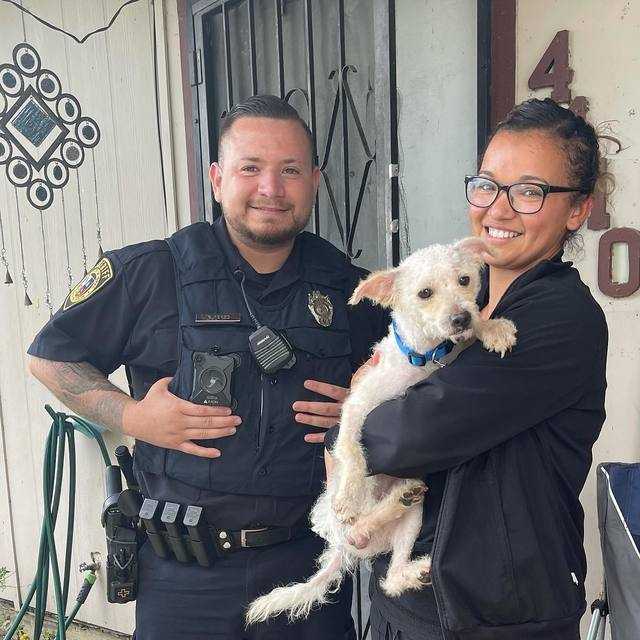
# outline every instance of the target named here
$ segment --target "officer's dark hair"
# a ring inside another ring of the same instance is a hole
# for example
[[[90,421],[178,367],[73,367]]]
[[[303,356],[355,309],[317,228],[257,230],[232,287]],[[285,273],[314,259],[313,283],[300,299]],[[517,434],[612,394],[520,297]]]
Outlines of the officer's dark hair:
[[[491,138],[503,131],[517,132],[538,131],[546,134],[560,145],[566,156],[566,165],[569,178],[569,185],[580,190],[572,196],[574,204],[594,193],[597,189],[602,189],[605,194],[609,194],[613,186],[612,175],[605,171],[601,155],[598,136],[593,126],[582,117],[571,110],[563,107],[550,98],[540,99],[533,98],[525,101],[514,107],[506,117],[496,126]],[[568,232],[564,241],[570,243],[576,237],[576,232]]]
[[[300,116],[297,110],[284,100],[274,95],[265,94],[253,96],[233,106],[224,117],[221,122],[218,144],[218,156],[221,157],[222,142],[235,122],[241,118],[252,117],[268,118],[296,122],[301,126],[309,142],[312,165],[316,164],[316,157],[311,130],[307,124]]]

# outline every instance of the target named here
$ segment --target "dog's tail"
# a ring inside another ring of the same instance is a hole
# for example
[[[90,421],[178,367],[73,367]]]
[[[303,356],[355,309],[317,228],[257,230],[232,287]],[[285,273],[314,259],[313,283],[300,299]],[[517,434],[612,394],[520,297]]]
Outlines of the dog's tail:
[[[290,621],[306,618],[314,605],[322,605],[328,601],[327,595],[338,590],[348,566],[348,557],[343,550],[337,547],[329,547],[323,552],[318,561],[319,570],[305,582],[276,588],[269,593],[258,598],[250,604],[246,616],[247,625],[265,621],[269,618],[287,612]]]

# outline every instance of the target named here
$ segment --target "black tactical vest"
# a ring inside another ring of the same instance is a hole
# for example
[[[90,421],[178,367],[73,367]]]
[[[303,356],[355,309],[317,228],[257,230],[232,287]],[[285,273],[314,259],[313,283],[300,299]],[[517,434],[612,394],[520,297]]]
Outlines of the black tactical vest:
[[[202,489],[235,494],[286,496],[316,495],[320,492],[324,478],[323,446],[304,442],[304,435],[314,430],[295,422],[291,404],[297,400],[327,400],[303,388],[305,379],[314,379],[348,387],[352,371],[350,336],[346,302],[358,277],[342,254],[327,242],[307,233],[299,235],[299,275],[281,305],[266,306],[251,300],[251,306],[260,322],[284,334],[295,350],[296,365],[269,376],[262,374],[249,350],[249,336],[256,328],[249,315],[240,288],[208,223],[198,223],[178,231],[168,241],[175,262],[179,319],[179,364],[169,389],[180,398],[189,399],[194,385],[194,353],[203,352],[220,356],[234,356],[238,364],[232,376],[231,389],[235,404],[234,412],[243,419],[234,436],[198,443],[220,449],[222,456],[212,460],[158,447],[139,441],[136,445],[136,464],[143,471],[164,475]],[[319,321],[312,311],[312,299],[327,295],[331,312],[330,324],[326,327],[327,309]],[[223,322],[206,323],[206,319],[219,320]]]

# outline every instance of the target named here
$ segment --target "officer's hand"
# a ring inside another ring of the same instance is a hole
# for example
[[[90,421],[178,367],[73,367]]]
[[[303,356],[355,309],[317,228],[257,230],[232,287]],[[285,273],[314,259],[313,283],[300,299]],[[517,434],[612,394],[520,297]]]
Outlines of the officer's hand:
[[[168,377],[159,380],[151,387],[143,400],[126,404],[123,415],[123,430],[125,434],[154,445],[208,458],[217,458],[222,454],[218,449],[203,447],[195,444],[192,440],[203,440],[219,438],[234,434],[242,419],[232,414],[230,408],[208,406],[191,403],[172,394],[167,388],[172,378]]]
[[[300,423],[328,429],[338,424],[343,403],[349,393],[349,389],[314,380],[305,380],[304,387],[334,400],[334,402],[319,402],[295,401],[292,406],[295,413],[295,420]],[[304,440],[311,443],[322,443],[325,437],[324,433],[305,434]]]

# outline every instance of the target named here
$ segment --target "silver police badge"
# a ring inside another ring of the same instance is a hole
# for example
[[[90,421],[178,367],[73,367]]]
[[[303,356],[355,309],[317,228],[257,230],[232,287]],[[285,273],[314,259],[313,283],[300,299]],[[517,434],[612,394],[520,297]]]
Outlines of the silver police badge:
[[[326,327],[331,326],[333,315],[333,306],[331,300],[328,295],[323,294],[318,291],[313,291],[308,294],[308,308],[319,325]]]

